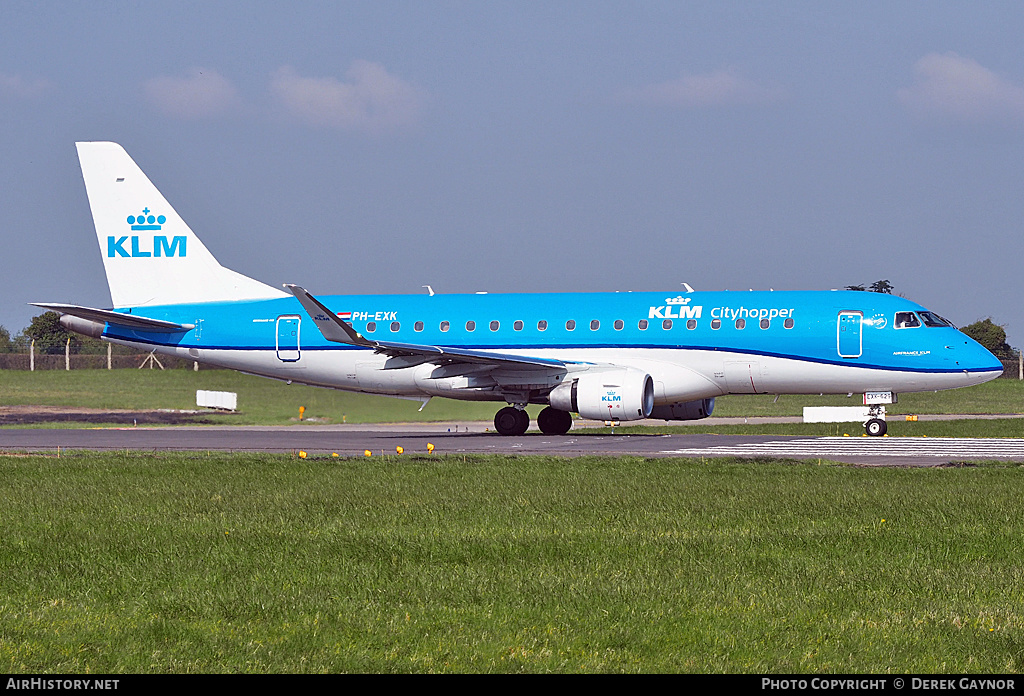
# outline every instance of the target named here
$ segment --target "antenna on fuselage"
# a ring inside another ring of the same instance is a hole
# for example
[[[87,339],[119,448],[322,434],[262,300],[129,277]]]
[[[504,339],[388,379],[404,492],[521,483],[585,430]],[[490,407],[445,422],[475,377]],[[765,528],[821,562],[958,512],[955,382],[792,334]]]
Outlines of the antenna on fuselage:
[[[434,296],[435,293],[430,285],[424,285],[420,287],[427,288],[429,296]]]
[[[691,293],[695,290],[687,283],[684,282],[680,284],[685,288],[685,289],[687,293]]]

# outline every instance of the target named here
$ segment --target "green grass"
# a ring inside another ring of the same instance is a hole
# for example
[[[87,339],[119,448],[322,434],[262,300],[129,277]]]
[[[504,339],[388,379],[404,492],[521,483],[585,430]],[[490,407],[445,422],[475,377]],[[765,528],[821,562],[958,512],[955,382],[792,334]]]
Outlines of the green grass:
[[[889,415],[938,414],[1013,414],[1024,413],[1024,382],[1011,379],[998,379],[973,387],[934,392],[904,393],[898,394],[898,403],[885,407]],[[862,404],[861,394],[855,394],[850,397],[843,395],[781,395],[777,398],[773,395],[733,395],[717,399],[713,416],[730,417],[800,416],[804,406],[857,406]]]
[[[354,393],[281,382],[225,370],[139,370],[17,371],[0,371],[0,405],[36,405],[149,410],[154,409],[196,410],[196,390],[232,391],[238,394],[238,414],[204,414],[204,418],[227,424],[281,425],[297,421],[300,407],[305,407],[304,418],[306,422],[352,423],[469,420],[492,420],[499,405],[434,399],[420,412],[421,402]]]
[[[1021,467],[997,465],[949,469],[877,469],[772,461],[509,457],[395,457],[349,460],[233,455],[82,454],[59,458],[0,456],[0,671],[75,673],[200,672],[621,672],[1017,673],[1024,663],[1024,559],[1018,551],[1024,528]]]
[[[827,436],[864,436],[864,429],[860,423],[789,423],[709,424],[704,420],[687,425],[672,425],[634,426],[623,424],[613,427],[579,429],[572,432],[577,435],[603,435],[613,431],[617,434],[700,434],[705,433],[727,435],[790,435],[814,437]],[[1024,418],[988,419],[966,419],[908,422],[897,418],[887,420],[888,437],[960,437],[1003,438],[1024,437]]]
[[[0,370],[0,406],[20,404],[131,409],[195,409],[195,391],[200,389],[238,392],[240,413],[229,415],[213,414],[205,417],[221,423],[272,425],[296,422],[300,405],[305,407],[304,417],[308,422],[351,423],[472,420],[491,421],[499,404],[463,402],[434,398],[421,412],[419,402],[283,383],[224,370],[127,370],[27,371]],[[947,413],[1003,414],[1024,412],[1024,381],[1000,379],[975,387],[949,391],[899,395],[899,403],[886,408],[890,415]],[[803,406],[859,405],[859,396],[815,396],[734,395],[716,399],[715,417],[801,416]],[[531,407],[533,416],[541,407]]]

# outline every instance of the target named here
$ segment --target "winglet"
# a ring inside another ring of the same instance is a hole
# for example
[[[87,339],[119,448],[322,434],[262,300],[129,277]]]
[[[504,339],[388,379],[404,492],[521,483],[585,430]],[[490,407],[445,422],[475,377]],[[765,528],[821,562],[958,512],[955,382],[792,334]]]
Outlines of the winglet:
[[[298,300],[326,340],[333,342],[369,347],[376,347],[377,343],[366,339],[309,293],[302,287],[292,284],[284,284],[285,288],[293,294]]]

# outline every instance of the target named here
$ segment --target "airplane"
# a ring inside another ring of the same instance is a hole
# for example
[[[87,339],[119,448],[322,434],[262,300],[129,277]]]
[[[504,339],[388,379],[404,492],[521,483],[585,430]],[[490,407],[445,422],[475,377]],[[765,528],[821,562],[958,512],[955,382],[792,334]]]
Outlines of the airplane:
[[[113,142],[79,142],[77,148],[112,303],[109,309],[57,303],[32,303],[58,313],[67,329],[117,344],[280,380],[337,389],[429,401],[433,397],[505,403],[493,419],[497,433],[521,436],[530,426],[527,404],[546,405],[535,420],[542,433],[561,436],[571,430],[574,415],[613,423],[653,418],[681,422],[712,416],[716,397],[732,394],[864,394],[870,410],[864,425],[868,435],[885,435],[884,407],[901,393],[968,387],[999,377],[1003,368],[995,356],[938,315],[907,299],[883,293],[848,291],[692,291],[647,292],[522,294],[430,294],[316,296],[295,283],[278,289],[221,266],[123,148]]]

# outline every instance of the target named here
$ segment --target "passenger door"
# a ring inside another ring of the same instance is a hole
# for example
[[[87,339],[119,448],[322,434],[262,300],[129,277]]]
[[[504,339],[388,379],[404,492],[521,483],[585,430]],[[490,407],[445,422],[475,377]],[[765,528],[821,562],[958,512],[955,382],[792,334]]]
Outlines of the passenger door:
[[[862,353],[862,325],[863,313],[859,311],[841,311],[838,316],[837,335],[837,345],[838,353],[841,358],[859,358]]]

